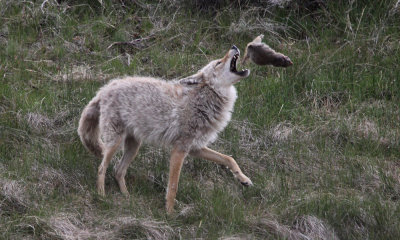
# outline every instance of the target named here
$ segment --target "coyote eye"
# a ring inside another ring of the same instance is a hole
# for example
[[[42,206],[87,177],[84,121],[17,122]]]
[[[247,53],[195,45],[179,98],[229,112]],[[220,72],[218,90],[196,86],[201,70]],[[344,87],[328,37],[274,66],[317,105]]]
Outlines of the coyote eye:
[[[215,66],[215,67],[219,65],[221,62],[222,61],[218,61]]]

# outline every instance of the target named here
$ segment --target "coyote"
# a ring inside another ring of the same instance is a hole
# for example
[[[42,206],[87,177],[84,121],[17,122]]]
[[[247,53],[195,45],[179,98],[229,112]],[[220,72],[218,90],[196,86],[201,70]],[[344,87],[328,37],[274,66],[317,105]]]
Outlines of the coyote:
[[[250,74],[249,70],[238,71],[235,66],[241,51],[234,45],[223,58],[212,61],[194,75],[178,80],[168,81],[147,77],[127,77],[113,80],[98,91],[96,95],[84,109],[80,119],[78,133],[82,142],[87,149],[96,155],[103,158],[98,170],[97,190],[100,195],[105,195],[104,183],[106,170],[115,152],[122,143],[124,151],[122,158],[115,168],[115,177],[121,191],[124,195],[129,195],[125,182],[125,177],[128,166],[135,157],[142,142],[159,144],[172,147],[170,159],[169,179],[166,196],[166,207],[167,213],[172,213],[177,190],[180,173],[184,159],[188,155],[212,161],[229,167],[233,174],[243,185],[248,186],[252,185],[251,180],[243,174],[235,160],[231,157],[209,149],[207,145],[215,140],[219,132],[223,130],[230,120],[237,94],[233,85]]]

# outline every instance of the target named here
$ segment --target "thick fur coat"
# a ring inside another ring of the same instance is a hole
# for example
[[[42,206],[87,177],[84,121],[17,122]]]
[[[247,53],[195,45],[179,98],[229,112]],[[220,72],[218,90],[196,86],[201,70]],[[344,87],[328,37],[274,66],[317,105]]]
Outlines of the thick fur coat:
[[[234,84],[249,75],[249,70],[237,71],[236,62],[240,53],[234,45],[223,58],[212,61],[197,73],[189,77],[180,80],[170,81],[147,77],[127,77],[113,80],[99,90],[83,111],[79,124],[78,133],[85,147],[96,155],[104,158],[99,168],[98,179],[98,192],[104,196],[104,182],[105,172],[112,157],[120,144],[124,141],[124,155],[116,169],[116,177],[122,192],[127,194],[124,177],[128,166],[136,154],[142,142],[172,146],[170,170],[167,198],[167,210],[171,213],[177,188],[180,170],[185,156],[189,154],[219,163],[228,166],[243,185],[252,185],[251,181],[243,174],[233,158],[208,149],[207,145],[216,139],[219,132],[223,130],[229,122],[237,96]]]
[[[200,79],[195,83],[183,81],[172,81],[168,82],[160,79],[140,77],[127,77],[120,79],[115,79],[101,89],[87,107],[88,111],[99,111],[99,124],[105,144],[112,143],[115,135],[128,134],[133,135],[140,141],[156,144],[161,144],[169,146],[177,144],[183,150],[189,150],[193,148],[202,148],[216,139],[217,135],[229,122],[235,101],[237,97],[235,89],[232,85],[228,88],[216,89],[205,83]]]

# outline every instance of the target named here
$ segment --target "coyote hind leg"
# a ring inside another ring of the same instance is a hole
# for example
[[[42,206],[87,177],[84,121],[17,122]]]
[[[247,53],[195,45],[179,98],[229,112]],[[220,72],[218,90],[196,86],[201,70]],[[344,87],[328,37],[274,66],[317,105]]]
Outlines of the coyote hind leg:
[[[118,183],[120,190],[125,196],[129,196],[129,193],[126,186],[125,177],[127,169],[137,154],[141,144],[141,142],[136,139],[132,136],[127,136],[125,137],[124,146],[124,151],[123,156],[121,160],[118,164],[115,169],[115,178]]]
[[[97,175],[97,193],[102,196],[105,196],[106,194],[104,187],[104,181],[105,179],[108,166],[109,165],[111,160],[118,148],[121,143],[121,136],[117,136],[112,142],[108,142],[106,145],[105,143],[103,160],[100,165],[99,168]]]
[[[206,147],[198,150],[192,150],[190,153],[191,156],[202,158],[211,161],[224,165],[230,168],[230,169],[236,178],[240,181],[242,185],[247,186],[252,186],[253,184],[251,180],[245,175],[242,172],[235,160],[231,157],[220,153]]]

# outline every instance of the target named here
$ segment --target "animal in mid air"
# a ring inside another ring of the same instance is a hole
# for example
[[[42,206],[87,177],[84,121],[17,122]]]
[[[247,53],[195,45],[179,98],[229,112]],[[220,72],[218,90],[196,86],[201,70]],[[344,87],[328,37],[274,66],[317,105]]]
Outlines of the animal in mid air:
[[[252,41],[253,42],[248,43],[245,52],[242,62],[244,65],[249,59],[253,62],[258,65],[272,65],[276,67],[288,67],[294,64],[290,59],[290,58],[282,54],[277,52],[271,48],[266,44],[262,42],[264,35],[261,34]]]

